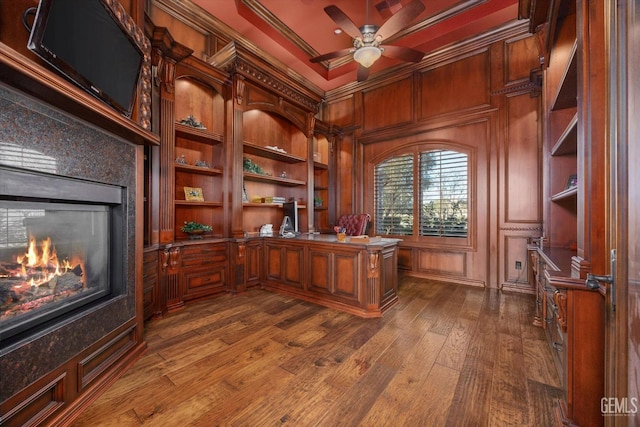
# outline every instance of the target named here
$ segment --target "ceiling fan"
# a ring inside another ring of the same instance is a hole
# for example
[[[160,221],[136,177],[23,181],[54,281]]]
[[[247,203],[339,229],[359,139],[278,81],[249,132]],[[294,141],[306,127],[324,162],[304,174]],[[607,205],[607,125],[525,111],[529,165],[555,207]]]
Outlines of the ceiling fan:
[[[353,59],[358,63],[357,80],[362,81],[366,80],[369,74],[369,67],[382,56],[409,62],[420,62],[424,56],[423,52],[406,47],[390,45],[383,45],[382,42],[401,30],[418,16],[426,8],[420,0],[413,0],[392,16],[379,27],[375,25],[366,24],[359,28],[355,25],[351,19],[334,4],[323,8],[327,14],[342,30],[353,38],[353,47],[321,55],[310,59],[311,63],[316,63],[353,54]]]

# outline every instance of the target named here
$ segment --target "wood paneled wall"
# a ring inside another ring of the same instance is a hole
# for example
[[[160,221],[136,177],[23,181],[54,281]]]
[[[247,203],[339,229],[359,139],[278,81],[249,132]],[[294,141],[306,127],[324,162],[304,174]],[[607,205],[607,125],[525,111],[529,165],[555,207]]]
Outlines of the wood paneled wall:
[[[542,182],[539,112],[540,106],[539,88],[532,76],[539,65],[535,41],[522,25],[515,25],[503,33],[475,39],[427,58],[420,64],[405,74],[371,79],[360,88],[328,94],[322,119],[346,130],[338,147],[338,173],[340,185],[336,192],[337,214],[362,211],[373,213],[373,166],[397,150],[444,141],[460,145],[473,153],[470,223],[470,238],[463,244],[450,241],[439,242],[412,237],[405,238],[399,254],[400,265],[410,274],[472,285],[506,288],[524,292],[532,292],[527,280],[527,242],[542,234],[541,186]]]

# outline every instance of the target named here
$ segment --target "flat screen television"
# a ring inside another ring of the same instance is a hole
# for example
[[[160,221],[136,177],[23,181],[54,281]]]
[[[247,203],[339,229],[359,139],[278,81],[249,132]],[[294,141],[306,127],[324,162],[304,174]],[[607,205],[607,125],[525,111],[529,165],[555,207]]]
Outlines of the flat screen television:
[[[40,0],[29,39],[28,48],[81,88],[114,108],[125,116],[130,117],[135,100],[144,54],[138,45],[114,14],[110,6],[102,0]]]

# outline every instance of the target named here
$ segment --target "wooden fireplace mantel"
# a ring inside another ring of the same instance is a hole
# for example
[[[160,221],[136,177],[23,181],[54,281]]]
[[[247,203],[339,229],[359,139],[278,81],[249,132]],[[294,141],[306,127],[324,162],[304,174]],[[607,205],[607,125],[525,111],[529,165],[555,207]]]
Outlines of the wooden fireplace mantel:
[[[136,123],[69,82],[62,77],[43,67],[0,41],[0,74],[2,78],[2,82],[40,100],[108,131],[132,143],[140,145],[159,145],[159,136],[143,128]]]

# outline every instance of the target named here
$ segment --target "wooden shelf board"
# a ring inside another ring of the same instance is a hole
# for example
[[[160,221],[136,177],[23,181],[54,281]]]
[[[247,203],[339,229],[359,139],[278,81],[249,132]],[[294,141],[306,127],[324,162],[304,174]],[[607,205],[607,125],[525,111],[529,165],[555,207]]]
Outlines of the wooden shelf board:
[[[251,202],[243,202],[243,207],[248,207],[269,208],[275,208],[273,207],[281,208],[283,204],[279,203],[271,203]],[[297,205],[298,209],[306,209],[306,205]]]
[[[306,185],[306,182],[287,178],[273,177],[275,176],[255,174],[248,172],[243,172],[244,179],[251,181],[269,183],[273,183],[288,186],[302,186]]]
[[[315,169],[327,169],[329,168],[328,164],[318,162],[314,161],[313,165]]]
[[[567,189],[566,189],[552,196],[551,199],[553,201],[559,201],[571,198],[577,196],[577,187],[578,186]]]
[[[224,137],[220,134],[214,133],[204,129],[200,129],[189,126],[176,122],[175,127],[176,135],[201,142],[214,145],[222,143],[224,141]]]
[[[551,151],[551,156],[569,155],[577,153],[577,111],[576,113],[568,124],[566,128],[553,147]]]
[[[288,163],[298,163],[307,161],[305,158],[287,153],[285,153],[246,142],[243,145],[243,153],[250,154],[266,158],[273,160],[280,161]]]
[[[221,207],[224,205],[220,202],[198,201],[176,200],[175,201],[175,205],[178,206],[202,207]]]
[[[203,175],[220,175],[224,172],[220,169],[216,168],[209,168],[201,167],[190,165],[185,165],[177,163],[175,165],[175,169],[191,173]]]
[[[577,39],[573,45],[569,59],[561,81],[562,83],[559,88],[553,101],[551,110],[556,110],[574,107],[577,107],[577,56],[576,52],[577,48]]]

